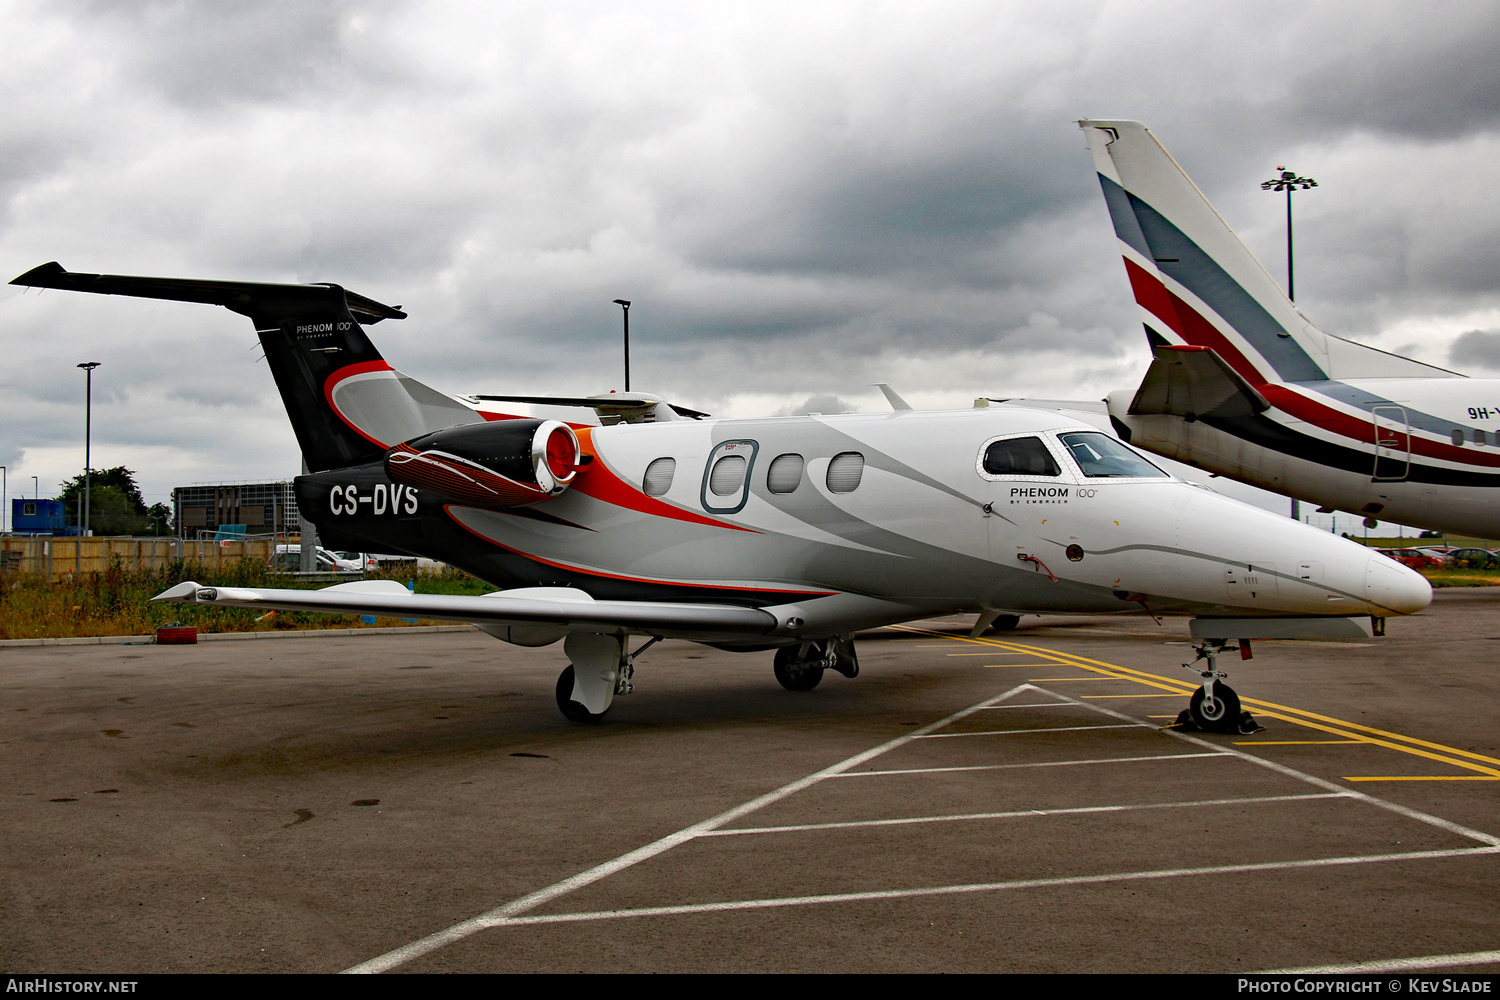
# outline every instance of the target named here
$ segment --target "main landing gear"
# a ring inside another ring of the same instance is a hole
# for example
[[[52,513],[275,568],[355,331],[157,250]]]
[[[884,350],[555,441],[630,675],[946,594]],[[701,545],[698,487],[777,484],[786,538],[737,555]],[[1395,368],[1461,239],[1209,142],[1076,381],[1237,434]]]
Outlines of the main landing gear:
[[[851,633],[819,641],[804,642],[779,648],[775,653],[774,670],[777,681],[788,691],[810,691],[819,685],[826,670],[833,670],[851,679],[858,675],[859,667]]]
[[[633,690],[633,660],[661,638],[655,636],[632,654],[626,652],[626,636],[573,632],[565,638],[564,649],[571,664],[559,674],[555,695],[559,709],[568,720],[578,722],[597,722],[602,720],[616,696],[630,694]]]
[[[1202,679],[1202,685],[1192,694],[1188,708],[1179,714],[1175,724],[1183,729],[1238,734],[1256,733],[1261,728],[1250,713],[1242,709],[1238,696],[1223,680],[1228,675],[1217,669],[1216,657],[1224,651],[1241,651],[1242,647],[1228,645],[1223,639],[1207,639],[1195,647],[1197,655],[1191,663],[1183,664],[1184,668],[1197,672]],[[1200,661],[1207,661],[1201,670],[1195,665]],[[1248,652],[1248,641],[1240,640],[1246,643],[1244,650]]]

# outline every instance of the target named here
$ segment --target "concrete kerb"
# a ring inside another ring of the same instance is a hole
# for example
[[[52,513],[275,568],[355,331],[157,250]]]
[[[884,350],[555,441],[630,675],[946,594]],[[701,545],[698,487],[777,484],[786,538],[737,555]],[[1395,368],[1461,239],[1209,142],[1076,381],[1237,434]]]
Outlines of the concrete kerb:
[[[397,627],[294,630],[218,633],[199,633],[198,641],[281,639],[288,638],[412,634],[474,630],[474,626],[465,624]],[[133,636],[96,636],[53,638],[36,638],[0,640],[0,648],[73,645],[138,644],[154,644],[154,635]]]

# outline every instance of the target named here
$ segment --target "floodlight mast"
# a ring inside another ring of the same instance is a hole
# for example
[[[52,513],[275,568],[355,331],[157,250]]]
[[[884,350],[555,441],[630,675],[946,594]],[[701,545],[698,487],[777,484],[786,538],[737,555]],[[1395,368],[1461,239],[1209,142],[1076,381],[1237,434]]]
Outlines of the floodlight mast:
[[[75,545],[75,575],[81,572],[81,563],[82,539],[88,534],[90,527],[91,461],[91,395],[92,371],[102,364],[98,362],[79,363],[76,367],[84,369],[86,373],[86,446],[85,469],[85,488],[80,523],[80,534]]]
[[[1310,178],[1296,176],[1295,172],[1278,165],[1276,169],[1282,171],[1278,177],[1262,182],[1261,187],[1266,190],[1286,193],[1288,298],[1295,302],[1294,283],[1292,193],[1298,189],[1304,190],[1319,186],[1317,181]]]
[[[1279,164],[1276,169],[1281,172],[1278,177],[1262,182],[1261,189],[1279,192],[1284,191],[1286,196],[1287,242],[1287,293],[1289,300],[1295,301],[1294,280],[1292,193],[1299,188],[1303,190],[1318,186],[1316,180],[1297,176],[1294,172]],[[1294,519],[1300,520],[1300,502],[1293,497],[1290,508],[1290,516]]]

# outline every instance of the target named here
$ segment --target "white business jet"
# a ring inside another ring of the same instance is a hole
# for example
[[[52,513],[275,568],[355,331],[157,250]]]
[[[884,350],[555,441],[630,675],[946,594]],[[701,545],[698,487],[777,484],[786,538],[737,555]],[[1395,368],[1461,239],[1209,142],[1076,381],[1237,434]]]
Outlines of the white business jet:
[[[859,670],[852,637],[857,630],[958,612],[978,613],[981,625],[1024,613],[1127,613],[1190,616],[1204,662],[1189,711],[1201,728],[1234,726],[1243,716],[1212,658],[1231,641],[1261,637],[1367,637],[1378,620],[1423,609],[1432,595],[1423,577],[1358,545],[1181,481],[1098,428],[1043,410],[1002,407],[943,412],[913,412],[890,393],[896,412],[742,420],[696,418],[647,393],[548,401],[589,405],[615,422],[603,427],[519,417],[486,407],[497,400],[448,396],[390,368],[362,328],[406,313],[333,285],[285,285],[71,273],[53,262],[16,278],[19,285],[220,304],[253,320],[310,471],[295,481],[299,507],[331,548],[413,554],[443,560],[503,589],[484,597],[414,595],[394,581],[361,581],[313,591],[179,584],[156,600],[467,621],[497,638],[526,646],[562,641],[569,662],[556,685],[559,707],[572,720],[596,719],[632,687],[631,637],[688,639],[732,650],[775,650],[774,675],[789,690],[810,690],[829,669],[852,678]]]

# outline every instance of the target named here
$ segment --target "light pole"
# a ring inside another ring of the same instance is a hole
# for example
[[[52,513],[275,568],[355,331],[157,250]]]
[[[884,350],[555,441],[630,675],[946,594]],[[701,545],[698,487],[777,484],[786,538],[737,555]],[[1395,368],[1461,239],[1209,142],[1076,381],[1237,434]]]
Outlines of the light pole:
[[[613,302],[622,307],[623,319],[624,354],[624,389],[626,393],[630,391],[629,335],[629,326],[628,317],[631,300],[617,299]]]
[[[1293,259],[1292,193],[1298,189],[1304,190],[1318,186],[1317,182],[1311,178],[1299,177],[1279,164],[1276,169],[1282,172],[1279,177],[1262,182],[1262,189],[1266,190],[1286,193],[1288,298],[1295,302]]]
[[[82,539],[87,535],[89,528],[91,481],[91,393],[92,371],[102,364],[97,362],[78,363],[77,367],[86,371],[86,438],[85,485],[80,535],[75,547],[75,572],[81,571],[81,561]]]
[[[1292,193],[1299,188],[1305,190],[1319,185],[1311,178],[1299,177],[1292,171],[1279,164],[1276,169],[1281,172],[1278,177],[1262,182],[1262,189],[1279,192],[1284,191],[1286,196],[1287,242],[1287,293],[1289,300],[1295,301],[1294,278]],[[1294,498],[1291,502],[1291,517],[1300,521],[1300,502]]]

